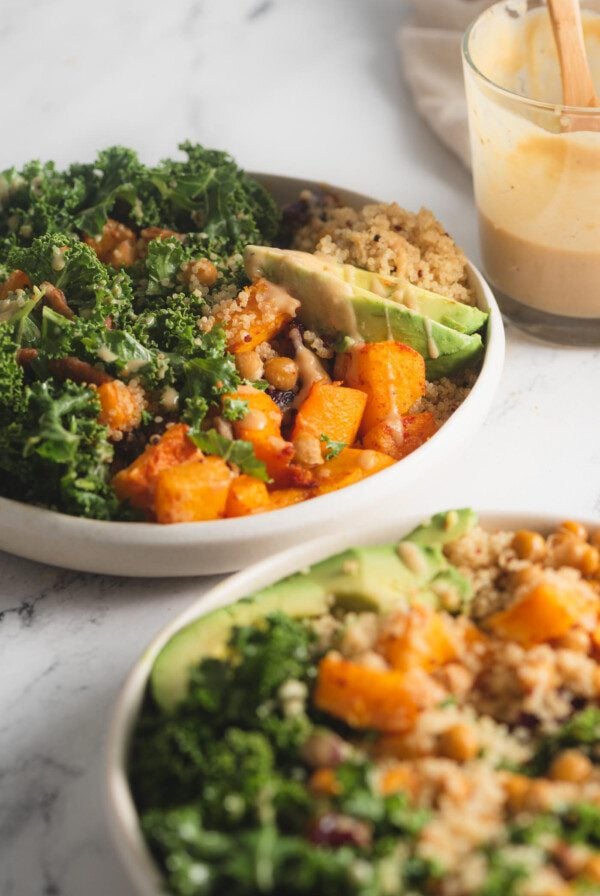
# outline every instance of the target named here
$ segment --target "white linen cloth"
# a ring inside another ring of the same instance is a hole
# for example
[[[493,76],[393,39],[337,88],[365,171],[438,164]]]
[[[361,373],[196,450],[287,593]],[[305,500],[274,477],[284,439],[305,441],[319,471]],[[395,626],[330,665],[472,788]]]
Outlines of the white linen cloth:
[[[461,41],[464,30],[485,8],[491,5],[492,0],[411,0],[412,14],[408,22],[400,31],[398,39],[402,54],[405,73],[419,112],[424,117],[441,140],[469,167],[470,163],[466,102],[464,93],[461,54]]]

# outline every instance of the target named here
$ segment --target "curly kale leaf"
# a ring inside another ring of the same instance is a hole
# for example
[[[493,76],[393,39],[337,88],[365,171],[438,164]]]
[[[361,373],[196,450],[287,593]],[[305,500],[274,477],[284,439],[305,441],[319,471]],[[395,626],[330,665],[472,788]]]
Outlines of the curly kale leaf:
[[[0,173],[0,256],[4,256],[11,246],[28,244],[32,238],[48,233],[60,231],[73,234],[73,217],[84,200],[89,188],[86,177],[57,170],[53,162],[42,163],[38,161],[31,161],[19,173],[13,167]]]
[[[16,354],[19,347],[15,337],[15,327],[9,323],[1,323],[0,328],[0,425],[8,423],[21,410],[24,399],[24,381],[23,368],[17,361]]]
[[[99,403],[95,392],[86,387],[69,382],[57,385],[50,381],[36,383],[25,389],[21,411],[0,429],[0,485],[7,496],[48,505],[66,513],[103,519],[113,518],[117,511],[118,503],[108,482],[109,467],[113,454],[106,427],[98,423]]]
[[[230,439],[220,434],[214,429],[203,431],[190,431],[190,437],[205,454],[220,456],[229,463],[234,464],[244,473],[265,482],[271,482],[265,463],[257,458],[251,442],[239,439]]]
[[[63,291],[69,306],[74,312],[88,316],[95,312],[102,320],[110,315],[113,325],[130,320],[133,295],[130,277],[124,272],[116,272],[102,263],[92,248],[82,242],[63,233],[51,233],[36,239],[27,247],[13,247],[8,254],[8,263],[11,268],[23,270],[34,284],[49,282]]]

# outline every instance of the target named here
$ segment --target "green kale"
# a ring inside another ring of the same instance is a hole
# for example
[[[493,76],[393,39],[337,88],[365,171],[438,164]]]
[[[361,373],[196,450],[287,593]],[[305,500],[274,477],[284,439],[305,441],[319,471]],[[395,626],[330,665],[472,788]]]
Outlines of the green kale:
[[[564,749],[574,747],[581,749],[595,762],[600,762],[600,707],[589,707],[576,714],[554,733],[543,738],[540,742],[534,755],[523,768],[524,773],[535,777],[542,776],[546,774],[554,758]]]
[[[0,429],[0,480],[3,492],[9,496],[47,505],[69,514],[104,519],[113,518],[117,512],[118,503],[108,481],[113,449],[108,440],[108,429],[98,422],[99,402],[94,390],[68,381],[60,385],[49,382],[36,382],[24,389],[21,411]]]
[[[18,343],[15,337],[15,326],[9,323],[0,323],[0,425],[6,425],[19,411],[23,402],[24,376],[22,367],[17,361],[16,355],[18,347]]]
[[[222,412],[224,419],[234,422],[243,419],[249,411],[249,405],[248,401],[241,399],[226,398],[223,403]]]
[[[214,428],[204,431],[191,431],[190,436],[200,450],[210,455],[220,456],[229,463],[234,464],[244,473],[265,482],[270,482],[265,463],[257,459],[251,442],[239,439],[233,440],[221,435]]]
[[[164,296],[170,294],[176,289],[181,287],[181,283],[178,277],[184,263],[192,258],[192,252],[184,247],[178,238],[171,237],[166,239],[151,241],[148,246],[148,251],[145,260],[147,283],[146,296]]]
[[[304,896],[308,893],[326,893],[330,896],[375,896],[376,891],[366,887],[352,873],[357,857],[355,851],[348,847],[331,850],[315,846],[299,836],[287,836],[280,833],[275,826],[267,824],[255,829],[229,835],[205,829],[198,807],[189,806],[166,813],[156,811],[147,813],[142,820],[144,833],[164,868],[171,891],[179,896],[215,896],[226,893],[230,896],[254,896],[258,893],[270,893],[276,896]]]
[[[224,661],[207,659],[192,672],[187,700],[182,705],[184,712],[193,708],[218,728],[233,724],[242,724],[260,728],[261,707],[276,698],[279,687],[290,678],[312,683],[316,673],[312,658],[314,654],[314,636],[305,624],[281,613],[274,613],[267,617],[263,626],[244,626],[234,628],[229,643],[230,658]]]
[[[508,860],[505,856],[503,850],[499,849],[491,849],[487,851],[488,867],[485,881],[483,885],[477,892],[477,896],[518,896],[521,891],[520,885],[523,880],[527,879],[529,875],[525,866],[513,860]]]
[[[347,446],[347,443],[333,440],[325,434],[321,434],[320,441],[325,444],[325,460],[331,460],[338,456]]]

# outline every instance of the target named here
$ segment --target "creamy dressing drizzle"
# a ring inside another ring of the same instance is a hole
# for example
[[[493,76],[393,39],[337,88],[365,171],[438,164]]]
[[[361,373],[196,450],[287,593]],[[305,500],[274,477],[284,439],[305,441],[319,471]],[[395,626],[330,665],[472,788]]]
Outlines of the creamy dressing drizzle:
[[[300,302],[296,299],[284,288],[266,279],[263,282],[262,297],[278,312],[284,313],[290,317],[294,317],[298,308],[300,307]]]
[[[307,396],[314,382],[319,382],[330,383],[331,379],[315,354],[307,347],[303,344],[300,332],[296,329],[291,329],[289,334],[295,351],[295,359],[298,366],[299,375],[302,382],[302,386],[295,399],[293,407],[297,408],[301,405]]]
[[[395,444],[399,447],[401,446],[404,440],[404,426],[402,416],[396,412],[391,413],[385,418],[384,423],[394,440]]]
[[[423,318],[425,331],[427,338],[427,345],[429,357],[432,359],[437,359],[440,355],[439,349],[433,337],[431,321],[430,318]]]
[[[96,353],[98,358],[102,361],[106,363],[110,363],[116,361],[118,356],[106,345],[103,345],[98,348]]]

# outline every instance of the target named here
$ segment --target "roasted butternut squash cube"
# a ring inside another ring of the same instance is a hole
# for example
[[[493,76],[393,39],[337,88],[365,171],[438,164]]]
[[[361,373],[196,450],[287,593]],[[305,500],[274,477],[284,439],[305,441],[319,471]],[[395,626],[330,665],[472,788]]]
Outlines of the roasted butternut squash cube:
[[[228,493],[225,513],[226,517],[237,517],[264,512],[270,509],[270,495],[264,482],[254,477],[243,474],[233,480]]]
[[[112,432],[128,432],[140,426],[144,405],[144,397],[141,388],[135,388],[127,385],[121,381],[116,379],[98,386],[97,391],[101,406],[99,421],[108,427]]]
[[[376,451],[346,448],[337,456],[317,467],[313,470],[316,488],[315,493],[319,495],[345,487],[361,480],[393,464],[394,460],[387,455]]]
[[[419,666],[427,671],[431,671],[455,658],[456,654],[455,640],[452,636],[451,620],[442,614],[425,605],[416,604],[407,611],[396,614],[383,632],[379,644],[379,649],[393,668],[403,671]]]
[[[316,706],[355,728],[372,728],[382,731],[406,731],[414,725],[420,706],[416,691],[416,683],[406,674],[393,670],[383,670],[362,665],[345,659],[335,653],[329,653],[320,661],[314,699]]]
[[[129,501],[133,507],[148,510],[152,508],[156,483],[159,473],[163,470],[193,459],[201,458],[202,454],[188,437],[188,428],[185,424],[176,424],[165,431],[158,442],[151,444],[126,468],[117,473],[111,482],[119,499]]]
[[[311,496],[311,492],[309,488],[293,487],[283,488],[275,489],[270,492],[270,509],[274,510],[294,505],[303,501]]]
[[[233,353],[249,351],[265,341],[273,338],[294,316],[299,303],[282,288],[261,278],[241,292],[235,304],[223,311],[217,310],[214,316],[217,322],[223,323],[225,330],[228,350]]]
[[[367,401],[360,428],[361,435],[364,435],[376,425],[383,422],[393,422],[408,412],[411,407],[425,392],[425,363],[423,357],[409,346],[402,343],[389,341],[378,343],[367,343],[359,345],[339,357],[336,363],[336,373],[347,386],[364,391],[367,395]]]
[[[581,621],[594,612],[594,599],[588,596],[576,586],[568,587],[542,581],[520,596],[504,610],[492,615],[487,622],[493,633],[502,638],[515,641],[525,647],[528,647],[565,636],[574,624]]]
[[[412,415],[405,415],[394,422],[381,422],[377,424],[365,434],[362,441],[363,447],[383,452],[397,460],[404,458],[423,444],[437,432],[438,427],[432,413],[427,411]]]
[[[234,475],[223,459],[216,457],[202,457],[161,471],[158,476],[155,489],[154,510],[156,520],[160,523],[171,523],[213,520],[224,516],[229,489]]]
[[[360,390],[329,383],[315,382],[297,414],[292,435],[292,442],[302,436],[309,436],[319,439],[325,434],[330,439],[344,443],[350,447],[356,440],[368,396]]]

